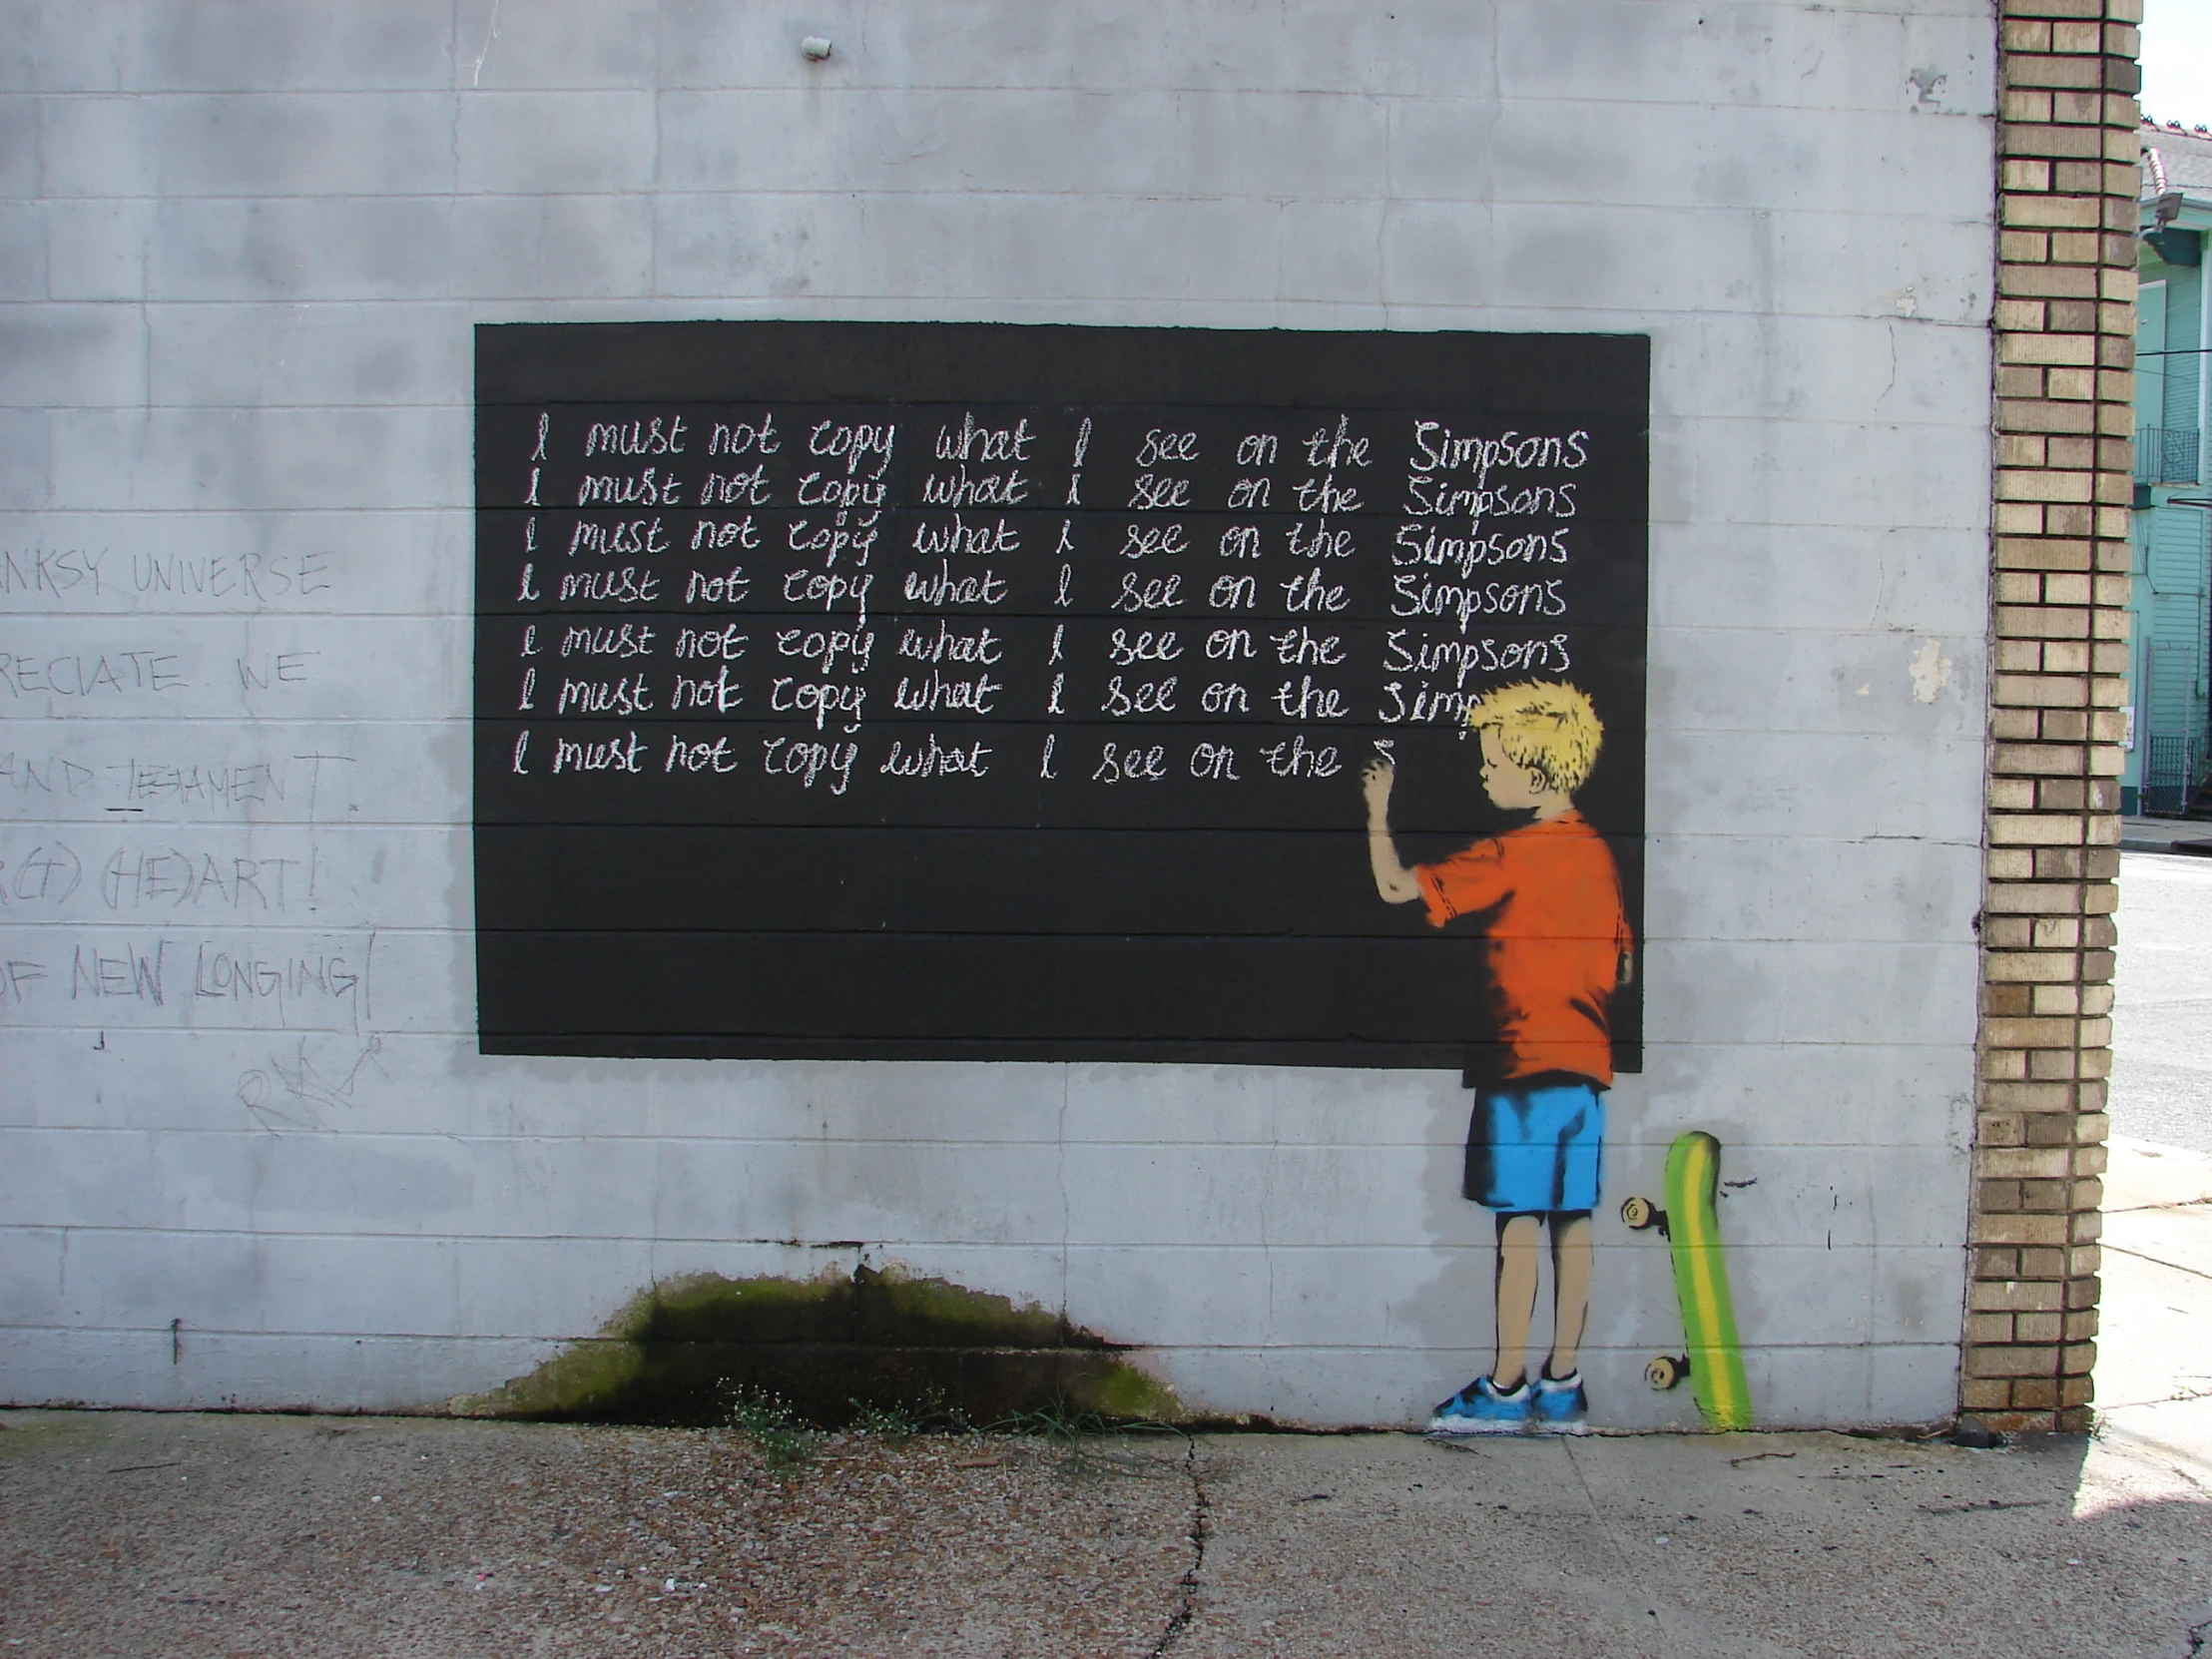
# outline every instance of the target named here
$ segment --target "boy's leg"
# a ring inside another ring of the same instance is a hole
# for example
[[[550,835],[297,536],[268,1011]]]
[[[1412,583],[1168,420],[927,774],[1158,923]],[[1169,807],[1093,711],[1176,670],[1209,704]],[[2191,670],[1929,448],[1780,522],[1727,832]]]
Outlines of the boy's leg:
[[[1495,1288],[1496,1350],[1490,1375],[1494,1386],[1509,1392],[1523,1382],[1536,1296],[1542,1221],[1536,1214],[1500,1214],[1497,1219],[1498,1253]]]
[[[1554,1271],[1554,1331],[1551,1355],[1544,1370],[1550,1378],[1565,1379],[1577,1369],[1579,1344],[1585,1331],[1594,1258],[1592,1217],[1588,1211],[1555,1213],[1548,1219]]]

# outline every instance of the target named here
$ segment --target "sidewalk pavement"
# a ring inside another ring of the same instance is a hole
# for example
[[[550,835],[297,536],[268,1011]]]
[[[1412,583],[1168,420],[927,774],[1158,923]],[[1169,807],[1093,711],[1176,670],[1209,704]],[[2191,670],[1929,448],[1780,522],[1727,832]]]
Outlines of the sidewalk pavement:
[[[1590,1437],[1435,1445],[1409,1435],[830,1436],[783,1453],[736,1433],[427,1419],[0,1412],[0,1656],[322,1659],[507,1659],[618,1655],[1155,1656],[1404,1659],[1498,1653],[1518,1659],[1786,1659],[2000,1653],[2025,1659],[2112,1659],[2212,1652],[2212,1156],[2120,1142],[2110,1176],[2099,1435],[2030,1438],[2000,1451],[1826,1433]]]
[[[2212,854],[2212,822],[2132,817],[2123,819],[2120,846],[2123,850],[2161,852],[2183,852],[2201,855]]]

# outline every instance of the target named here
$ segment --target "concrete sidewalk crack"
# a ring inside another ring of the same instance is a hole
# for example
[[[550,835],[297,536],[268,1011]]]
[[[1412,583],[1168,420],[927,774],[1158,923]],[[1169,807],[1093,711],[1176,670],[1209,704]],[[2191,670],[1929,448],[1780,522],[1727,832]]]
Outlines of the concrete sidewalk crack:
[[[1194,1438],[1187,1443],[1186,1466],[1193,1490],[1193,1503],[1188,1537],[1192,1552],[1191,1562],[1179,1580],[1176,1605],[1158,1641],[1150,1651],[1147,1659],[1161,1659],[1195,1623],[1198,1595],[1203,1583],[1203,1573],[1211,1530],[1211,1504],[1198,1459],[1198,1441]]]
[[[2192,1268],[2111,1243],[2109,1239],[2101,1239],[2100,1244],[2106,1250],[2196,1277],[2212,1280],[2212,1274],[2200,1269]]]

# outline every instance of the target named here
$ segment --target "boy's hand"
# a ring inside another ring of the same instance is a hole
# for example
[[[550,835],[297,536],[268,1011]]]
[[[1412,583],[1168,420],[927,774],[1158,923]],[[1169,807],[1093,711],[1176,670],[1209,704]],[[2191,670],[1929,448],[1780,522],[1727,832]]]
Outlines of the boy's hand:
[[[1370,762],[1363,772],[1363,788],[1371,820],[1380,820],[1386,817],[1387,806],[1394,780],[1394,768],[1389,762],[1379,758]]]

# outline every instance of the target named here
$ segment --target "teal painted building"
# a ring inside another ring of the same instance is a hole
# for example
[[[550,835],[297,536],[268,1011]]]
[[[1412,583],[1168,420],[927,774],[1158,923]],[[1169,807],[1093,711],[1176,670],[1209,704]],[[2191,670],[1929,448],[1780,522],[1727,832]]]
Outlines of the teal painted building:
[[[2140,241],[2130,659],[2130,735],[2122,781],[2123,812],[2178,817],[2194,808],[2212,817],[2207,780],[2212,771],[2212,497],[2206,465],[2207,348],[2212,346],[2212,287],[2206,280],[2205,249],[2212,226],[2212,135],[2145,123],[2143,130],[2143,192]]]

